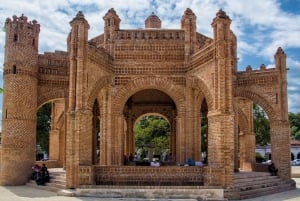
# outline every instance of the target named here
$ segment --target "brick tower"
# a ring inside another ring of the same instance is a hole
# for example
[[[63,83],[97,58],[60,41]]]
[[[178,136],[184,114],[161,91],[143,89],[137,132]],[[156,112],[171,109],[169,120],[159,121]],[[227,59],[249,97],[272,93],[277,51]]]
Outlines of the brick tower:
[[[2,185],[18,185],[26,183],[30,174],[32,165],[35,161],[36,143],[36,123],[37,101],[37,85],[38,81],[37,76],[38,48],[38,44],[40,25],[34,20],[31,22],[27,21],[27,17],[23,15],[19,17],[15,16],[11,19],[7,18],[5,25],[6,38],[4,72],[3,76],[4,80],[4,88],[5,92],[3,97],[2,138],[1,176],[0,180]]]

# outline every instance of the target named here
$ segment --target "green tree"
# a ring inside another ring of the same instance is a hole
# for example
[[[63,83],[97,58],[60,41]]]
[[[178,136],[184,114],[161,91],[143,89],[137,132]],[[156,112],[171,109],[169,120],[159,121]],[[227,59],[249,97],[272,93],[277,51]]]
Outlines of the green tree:
[[[256,144],[259,145],[263,146],[269,144],[270,142],[270,129],[269,120],[266,114],[262,108],[256,104],[254,104],[253,107],[253,114],[254,130],[256,137]]]
[[[290,112],[289,115],[289,120],[291,128],[291,139],[298,140],[300,140],[300,113],[294,113]]]
[[[145,150],[145,147],[150,146],[154,146],[154,151],[156,154],[160,154],[163,150],[169,149],[170,125],[169,124],[164,118],[157,116],[145,116],[136,124],[134,128],[135,138],[135,145],[137,149],[140,149]]]
[[[48,153],[49,153],[49,134],[51,127],[51,107],[52,109],[51,103],[46,103],[40,108],[39,109],[37,113],[37,117],[36,140],[36,144],[40,146],[41,150],[42,151]]]

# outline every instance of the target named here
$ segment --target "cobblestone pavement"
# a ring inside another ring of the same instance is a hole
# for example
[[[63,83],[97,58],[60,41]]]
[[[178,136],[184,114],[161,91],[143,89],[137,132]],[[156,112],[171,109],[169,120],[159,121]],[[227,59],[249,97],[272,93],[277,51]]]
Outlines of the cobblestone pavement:
[[[59,196],[55,193],[27,186],[0,186],[0,201],[173,201],[197,201],[194,199],[148,199],[126,198],[107,198],[85,197],[73,197]],[[297,185],[297,189],[280,193],[275,194],[251,199],[246,199],[242,201],[300,201],[300,178],[294,178]]]

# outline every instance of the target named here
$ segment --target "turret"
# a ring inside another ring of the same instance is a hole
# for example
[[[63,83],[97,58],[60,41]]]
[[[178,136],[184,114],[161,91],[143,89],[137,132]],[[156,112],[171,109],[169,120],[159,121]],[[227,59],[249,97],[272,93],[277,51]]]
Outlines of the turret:
[[[214,35],[214,40],[218,41],[219,40],[229,40],[231,35],[230,24],[231,24],[231,20],[228,15],[227,17],[226,11],[225,13],[221,8],[216,14],[216,16],[213,20],[212,24]]]
[[[185,53],[186,59],[187,61],[189,57],[194,51],[194,45],[196,42],[196,16],[191,9],[187,8],[182,17],[181,22],[181,29],[185,30]]]
[[[13,16],[13,19],[7,18],[5,25],[6,38],[3,79],[4,79],[3,109],[2,122],[2,149],[0,181],[2,185],[18,185],[26,183],[31,172],[31,166],[34,164],[36,156],[36,123],[37,101],[37,86],[38,82],[37,77],[38,49],[38,45],[40,26],[35,20],[28,22],[26,16],[22,15],[21,17]],[[21,166],[23,171],[19,172]]]
[[[215,88],[215,92],[219,97],[215,100],[217,101],[216,105],[216,109],[222,112],[229,112],[233,111],[233,91],[232,87],[233,73],[235,68],[235,64],[236,58],[233,57],[233,44],[234,38],[230,29],[231,20],[224,11],[220,9],[216,14],[216,16],[213,20],[212,25],[213,29],[215,46],[216,50],[216,68],[215,81],[216,85]]]
[[[279,104],[280,104],[282,119],[288,121],[288,107],[287,88],[287,70],[288,70],[286,66],[286,55],[282,48],[280,46],[277,50],[275,56],[274,54],[275,62],[275,68],[279,70],[280,72],[280,78],[279,80],[281,89],[280,90],[280,94],[276,94],[276,103]]]
[[[79,164],[85,164],[80,157],[80,153],[86,152],[90,152],[92,150],[82,146],[80,143],[84,143],[81,139],[87,140],[85,142],[89,141],[88,135],[79,127],[82,123],[82,119],[87,120],[87,117],[80,117],[84,113],[83,111],[87,96],[88,75],[87,70],[88,48],[88,33],[89,25],[82,12],[80,10],[70,23],[71,27],[71,32],[68,37],[69,43],[69,59],[70,63],[69,84],[69,96],[67,121],[67,125],[70,125],[66,139],[67,143],[66,144],[66,155],[71,157],[66,158],[66,186],[69,188],[73,188],[78,185],[78,168]],[[80,138],[79,134],[80,135],[84,135],[86,138]]]
[[[89,25],[81,11],[79,11],[74,19],[70,23],[72,28],[71,32],[69,36],[70,44],[69,52],[70,60],[70,73],[69,96],[69,109],[73,111],[77,108],[78,109],[82,107],[83,103],[83,96],[78,96],[75,94],[84,94],[84,84],[88,83],[82,79],[86,79],[85,72],[86,74],[87,47],[88,49],[88,33]]]
[[[281,47],[280,46],[277,50],[275,56],[274,54],[275,62],[275,68],[283,72],[285,72],[287,70],[286,67],[286,55]]]
[[[145,21],[145,28],[154,28],[158,29],[161,28],[161,21],[158,16],[154,14],[154,12],[152,12],[152,13]]]
[[[103,18],[105,22],[104,33],[104,41],[105,47],[109,53],[113,54],[113,47],[115,32],[116,31],[120,29],[120,24],[121,20],[114,9],[112,7],[106,14]]]

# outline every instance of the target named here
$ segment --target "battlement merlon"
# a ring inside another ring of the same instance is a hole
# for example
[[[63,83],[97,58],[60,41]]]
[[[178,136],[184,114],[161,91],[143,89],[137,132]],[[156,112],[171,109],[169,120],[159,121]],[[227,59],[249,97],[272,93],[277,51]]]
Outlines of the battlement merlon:
[[[14,24],[18,26],[15,26],[19,29],[27,28],[32,29],[35,33],[39,33],[40,29],[40,24],[38,24],[36,20],[28,21],[28,17],[23,14],[19,17],[18,18],[15,14],[12,18],[7,18],[5,24],[5,28],[7,32],[7,28],[10,28],[8,27]],[[22,26],[22,25],[26,25],[27,26]]]
[[[279,46],[274,56],[275,62],[275,68],[281,71],[282,72],[286,72],[287,69],[286,64],[286,55],[282,48],[280,47]]]
[[[33,46],[37,52],[38,50],[38,45],[40,28],[40,24],[38,24],[36,20],[28,21],[28,18],[23,14],[19,17],[18,18],[15,14],[12,18],[7,18],[5,24],[6,40],[6,44],[13,42],[24,43],[22,44]]]
[[[77,22],[83,22],[83,23],[88,25],[87,29],[88,28],[89,30],[89,26],[87,20],[85,18],[83,13],[81,12],[83,11],[79,11],[74,18],[70,21],[70,25],[73,26],[74,23]]]

